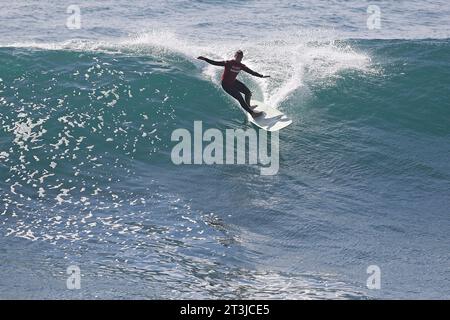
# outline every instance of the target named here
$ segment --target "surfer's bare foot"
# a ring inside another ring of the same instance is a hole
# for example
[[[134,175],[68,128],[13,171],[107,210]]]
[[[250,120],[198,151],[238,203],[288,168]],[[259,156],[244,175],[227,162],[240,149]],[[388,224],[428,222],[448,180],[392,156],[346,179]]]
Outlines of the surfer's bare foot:
[[[251,115],[253,116],[251,117],[255,117],[254,118],[259,116],[263,114],[263,112],[259,111],[252,111]]]
[[[253,105],[251,106],[252,112],[253,114],[257,115],[263,113],[262,111],[258,111],[254,109],[259,106],[257,105]]]

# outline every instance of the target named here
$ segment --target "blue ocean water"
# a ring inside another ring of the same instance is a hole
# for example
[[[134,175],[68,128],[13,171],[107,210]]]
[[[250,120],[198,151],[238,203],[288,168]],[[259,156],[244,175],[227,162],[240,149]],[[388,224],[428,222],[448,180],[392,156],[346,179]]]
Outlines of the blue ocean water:
[[[10,2],[0,12],[0,120],[0,298],[92,298],[105,299],[242,298],[303,299],[450,298],[449,216],[450,184],[450,25],[450,5],[445,1],[206,1],[79,1],[81,29],[67,29],[69,1]],[[219,88],[220,70],[195,59],[198,55],[227,60],[237,48],[245,52],[244,62],[254,70],[273,76],[265,80],[239,75],[257,97],[279,108],[295,121],[279,134],[280,168],[276,176],[261,176],[256,165],[173,165],[171,133],[178,128],[193,129],[194,121],[202,121],[205,128],[229,129],[251,128],[234,102]],[[68,290],[66,269],[73,264],[81,269],[81,290]],[[377,265],[382,273],[380,289],[367,288],[368,266]],[[380,12],[380,28],[368,29],[368,6],[375,4]]]

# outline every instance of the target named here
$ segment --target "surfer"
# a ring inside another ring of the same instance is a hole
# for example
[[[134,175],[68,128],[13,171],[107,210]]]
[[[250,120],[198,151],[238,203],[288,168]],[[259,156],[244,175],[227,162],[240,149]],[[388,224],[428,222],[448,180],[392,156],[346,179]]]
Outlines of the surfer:
[[[234,56],[234,60],[222,61],[215,61],[202,56],[200,56],[196,59],[202,60],[210,64],[217,66],[224,66],[225,68],[223,73],[221,83],[222,87],[228,94],[237,99],[241,106],[254,117],[255,117],[263,113],[252,109],[257,106],[250,106],[250,104],[252,93],[245,84],[236,79],[240,71],[242,70],[254,76],[262,78],[268,78],[271,76],[265,76],[252,70],[245,65],[241,63],[244,55],[242,51],[238,50]],[[245,96],[245,101],[241,94],[242,92]]]

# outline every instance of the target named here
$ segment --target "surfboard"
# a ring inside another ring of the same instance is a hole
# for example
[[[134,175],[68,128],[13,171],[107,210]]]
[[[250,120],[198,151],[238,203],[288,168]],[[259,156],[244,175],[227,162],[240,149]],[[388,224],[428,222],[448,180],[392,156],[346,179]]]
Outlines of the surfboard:
[[[264,113],[254,118],[246,111],[241,107],[241,110],[246,114],[248,121],[249,121],[258,127],[263,129],[267,131],[277,131],[281,129],[286,127],[292,123],[292,120],[283,113],[275,108],[257,100],[251,100],[251,106],[258,105],[255,109],[257,111],[261,111]]]

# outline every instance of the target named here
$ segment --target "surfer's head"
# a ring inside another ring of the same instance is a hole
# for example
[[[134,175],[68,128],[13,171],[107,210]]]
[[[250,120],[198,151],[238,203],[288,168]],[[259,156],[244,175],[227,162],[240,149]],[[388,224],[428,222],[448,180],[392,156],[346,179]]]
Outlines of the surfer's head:
[[[234,56],[234,57],[236,61],[241,62],[242,60],[244,55],[243,54],[242,50],[237,50]]]

